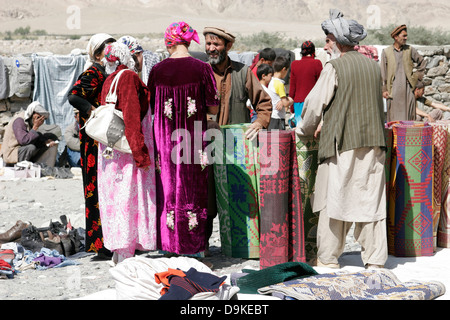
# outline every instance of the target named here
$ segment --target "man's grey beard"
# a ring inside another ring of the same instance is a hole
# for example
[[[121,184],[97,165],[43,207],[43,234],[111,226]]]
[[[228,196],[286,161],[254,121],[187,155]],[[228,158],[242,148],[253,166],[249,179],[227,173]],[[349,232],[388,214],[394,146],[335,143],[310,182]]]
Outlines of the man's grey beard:
[[[220,51],[218,57],[216,58],[211,58],[210,54],[211,53],[207,52],[208,58],[208,60],[211,65],[216,65],[221,63],[225,61],[227,54],[226,50],[222,50],[224,51]]]
[[[336,59],[340,57],[341,55],[341,51],[338,49],[336,44],[335,43],[332,50],[332,54],[331,52],[330,57],[331,61],[332,59]]]

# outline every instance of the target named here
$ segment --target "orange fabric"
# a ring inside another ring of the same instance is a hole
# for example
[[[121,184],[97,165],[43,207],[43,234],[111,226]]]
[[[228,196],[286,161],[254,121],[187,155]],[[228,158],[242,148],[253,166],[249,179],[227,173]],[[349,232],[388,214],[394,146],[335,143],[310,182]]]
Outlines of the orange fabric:
[[[166,286],[161,290],[161,296],[165,294],[168,290],[170,286],[169,279],[170,276],[173,276],[186,277],[186,276],[184,272],[178,269],[173,269],[169,268],[168,271],[157,273],[155,275],[155,280],[157,284],[162,284]]]

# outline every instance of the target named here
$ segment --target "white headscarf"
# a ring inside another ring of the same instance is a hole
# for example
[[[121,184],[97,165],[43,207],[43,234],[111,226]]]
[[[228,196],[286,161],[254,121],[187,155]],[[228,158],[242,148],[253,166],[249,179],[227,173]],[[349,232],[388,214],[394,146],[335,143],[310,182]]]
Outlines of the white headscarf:
[[[24,116],[25,121],[29,120],[32,117],[33,113],[37,113],[48,118],[49,114],[49,112],[37,101],[33,102],[27,107]]]
[[[366,38],[367,34],[363,26],[354,20],[349,20],[343,19],[343,14],[339,10],[335,9],[330,9],[330,19],[323,22],[321,26],[326,35],[330,33],[334,35],[337,42],[343,45],[355,46],[359,44],[359,42]]]
[[[85,66],[85,70],[86,70],[93,65],[96,61],[95,55],[94,55],[96,50],[101,47],[104,42],[109,39],[113,39],[114,38],[110,35],[105,33],[100,33],[92,36],[89,41],[86,49],[88,53],[89,57],[89,59],[86,64]]]
[[[105,56],[103,60],[105,64],[105,69],[107,74],[112,74],[116,70],[119,65],[125,65],[129,69],[135,71],[135,62],[129,49],[127,45],[121,42],[115,42],[105,47]]]

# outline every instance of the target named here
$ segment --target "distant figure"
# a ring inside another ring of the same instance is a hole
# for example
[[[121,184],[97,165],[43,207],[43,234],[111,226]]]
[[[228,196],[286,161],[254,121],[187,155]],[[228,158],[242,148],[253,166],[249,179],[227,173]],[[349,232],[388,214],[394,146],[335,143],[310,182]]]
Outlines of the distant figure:
[[[301,114],[303,109],[303,105],[306,97],[314,86],[319,78],[323,67],[321,61],[315,58],[315,45],[310,41],[306,41],[301,45],[302,60],[297,60],[292,62],[291,67],[290,85],[289,96],[294,100],[294,104],[290,112],[295,114],[295,125],[301,121]]]
[[[80,141],[79,134],[80,129],[79,122],[79,110],[74,108],[74,112],[75,122],[67,127],[64,134],[64,138],[66,142],[67,148],[68,164],[69,162],[70,167],[80,167],[81,165]]]
[[[54,167],[57,155],[57,142],[38,131],[50,114],[39,102],[33,102],[27,108],[27,110],[18,114],[11,120],[6,128],[4,139],[1,149],[0,154],[3,158],[4,162],[7,166],[11,166],[19,162],[26,161],[37,163],[42,163],[50,167]]]
[[[386,100],[387,110],[387,122],[404,120],[413,122],[416,118],[416,103],[414,95],[414,90],[418,80],[421,80],[426,66],[426,62],[416,49],[406,44],[408,35],[406,25],[402,25],[397,27],[392,31],[391,36],[394,40],[394,44],[383,50],[381,57],[381,69],[383,85],[383,96]]]
[[[430,100],[423,96],[425,87],[422,81],[419,81],[416,86],[414,91],[414,95],[416,100],[416,121],[425,121],[434,122],[441,119],[446,118],[448,119],[449,114],[447,114],[447,117],[444,117],[444,112],[450,112],[450,107],[440,103],[434,102]]]

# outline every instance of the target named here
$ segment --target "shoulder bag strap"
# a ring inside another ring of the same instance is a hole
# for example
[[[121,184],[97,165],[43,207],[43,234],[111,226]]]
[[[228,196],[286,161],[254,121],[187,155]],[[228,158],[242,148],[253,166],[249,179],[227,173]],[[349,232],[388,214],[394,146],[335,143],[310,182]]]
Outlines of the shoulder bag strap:
[[[106,95],[105,103],[114,103],[114,105],[117,101],[117,94],[116,94],[118,82],[121,75],[127,69],[123,70],[122,70],[118,73],[117,74],[111,84],[110,89],[110,90],[107,96]]]

